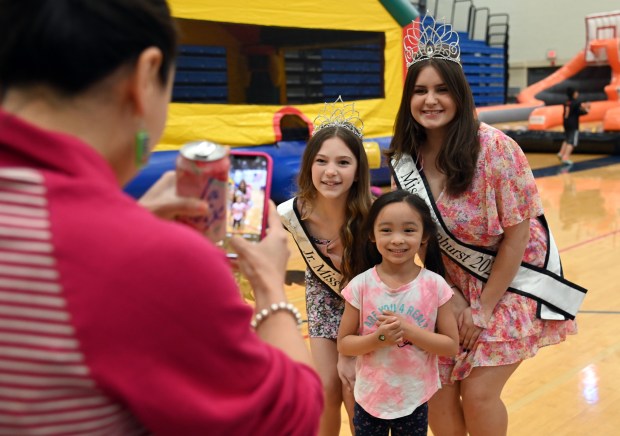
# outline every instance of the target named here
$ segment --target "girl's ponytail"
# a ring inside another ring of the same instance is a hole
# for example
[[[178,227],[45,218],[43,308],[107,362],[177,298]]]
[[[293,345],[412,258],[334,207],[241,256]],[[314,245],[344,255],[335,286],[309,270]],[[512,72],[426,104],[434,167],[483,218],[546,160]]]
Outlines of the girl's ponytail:
[[[424,264],[425,268],[438,274],[445,278],[445,268],[443,262],[439,244],[437,238],[436,232],[431,233],[429,231],[429,237],[426,244],[426,251],[425,255]]]
[[[410,194],[406,197],[406,201],[419,212],[424,228],[424,236],[426,240],[423,263],[425,268],[438,274],[445,278],[445,267],[443,263],[441,252],[437,236],[438,230],[437,225],[432,218],[430,210],[428,206],[422,198],[414,194]]]

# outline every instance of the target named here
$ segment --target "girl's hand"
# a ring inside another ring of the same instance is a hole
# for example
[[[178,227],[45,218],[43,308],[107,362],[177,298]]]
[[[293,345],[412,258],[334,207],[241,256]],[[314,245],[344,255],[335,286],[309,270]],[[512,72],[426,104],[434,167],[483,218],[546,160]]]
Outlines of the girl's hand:
[[[391,318],[394,318],[399,319],[402,323],[403,319],[400,315],[395,313],[395,312],[384,310],[381,315],[377,316],[378,321],[377,325],[379,325],[384,322]]]
[[[469,303],[462,294],[459,289],[452,288],[454,294],[451,300],[451,305],[456,319],[458,319],[461,314],[465,309],[469,307]]]
[[[377,318],[379,321],[378,325],[381,323],[386,321],[391,318],[395,318],[399,321],[400,325],[400,327],[404,330],[405,327],[408,323],[404,316],[391,311],[385,310],[384,310],[381,315],[380,314]]]
[[[401,320],[395,316],[380,315],[378,318],[380,324],[375,334],[378,340],[380,348],[399,344],[403,342],[404,338],[404,333]]]
[[[202,200],[196,198],[182,197],[177,196],[176,191],[176,175],[175,171],[166,171],[137,202],[149,210],[154,214],[161,218],[171,220],[178,216],[182,216],[199,217],[208,215],[209,211],[209,207],[207,203]]]
[[[355,383],[356,376],[356,372],[355,368],[356,364],[356,357],[346,356],[339,354],[338,359],[337,366],[338,374],[344,386],[351,392],[353,392]]]
[[[390,318],[396,318],[400,323],[402,334],[402,338],[398,344],[400,346],[411,344],[410,340],[405,336],[412,335],[422,329],[415,323],[408,322],[406,318],[402,314],[398,314],[392,311],[384,310],[380,316],[378,316],[378,320],[384,320]]]
[[[472,349],[483,329],[474,324],[470,306],[469,308],[468,306],[459,316],[457,320],[459,331],[459,342],[463,348],[467,351]]]
[[[481,310],[483,318],[484,324],[482,325],[486,326],[489,323],[493,313],[493,309],[489,309],[489,308],[483,306]]]

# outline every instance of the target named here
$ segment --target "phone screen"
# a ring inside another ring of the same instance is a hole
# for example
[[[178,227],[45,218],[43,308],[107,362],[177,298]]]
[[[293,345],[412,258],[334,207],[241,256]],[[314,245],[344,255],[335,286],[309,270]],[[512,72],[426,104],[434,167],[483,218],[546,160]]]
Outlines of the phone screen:
[[[230,168],[227,201],[227,216],[226,235],[223,245],[229,257],[236,257],[228,242],[233,235],[239,235],[251,242],[258,242],[265,236],[267,220],[268,202],[270,195],[272,168],[271,158],[268,154],[260,152],[242,152],[232,150],[230,154]]]

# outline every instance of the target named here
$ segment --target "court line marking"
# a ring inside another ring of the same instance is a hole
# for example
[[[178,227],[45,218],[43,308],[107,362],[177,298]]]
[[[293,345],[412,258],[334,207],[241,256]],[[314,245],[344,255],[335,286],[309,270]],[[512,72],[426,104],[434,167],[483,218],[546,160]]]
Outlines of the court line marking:
[[[620,315],[620,311],[615,311],[595,310],[583,310],[578,312],[580,314],[603,314]]]
[[[615,230],[611,232],[591,238],[563,248],[558,250],[560,253],[568,251],[579,247],[614,235],[618,233],[620,233],[620,228],[619,230]]]
[[[570,166],[558,165],[554,165],[532,169],[532,172],[535,178],[539,178],[556,176],[565,171],[572,173],[600,168],[612,165],[620,164],[620,156],[614,155],[609,155],[607,156],[579,161]]]

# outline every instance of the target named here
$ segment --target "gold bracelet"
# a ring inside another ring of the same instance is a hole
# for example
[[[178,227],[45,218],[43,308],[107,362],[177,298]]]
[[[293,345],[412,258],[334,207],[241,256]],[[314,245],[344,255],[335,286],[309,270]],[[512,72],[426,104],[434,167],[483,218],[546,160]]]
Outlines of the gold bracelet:
[[[303,322],[301,315],[299,311],[293,304],[283,301],[279,303],[274,303],[269,306],[269,309],[263,309],[255,314],[254,318],[251,322],[251,326],[255,329],[263,322],[272,314],[279,311],[283,310],[287,311],[292,314],[295,318],[298,329]]]

